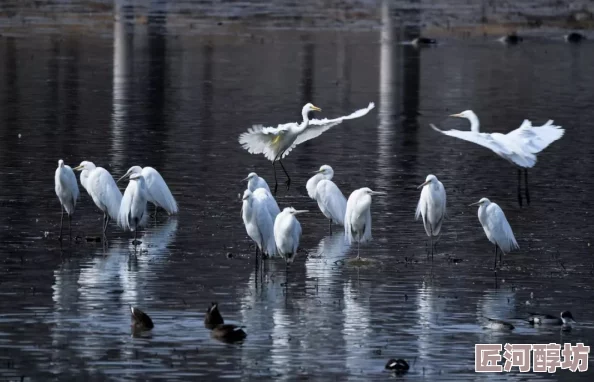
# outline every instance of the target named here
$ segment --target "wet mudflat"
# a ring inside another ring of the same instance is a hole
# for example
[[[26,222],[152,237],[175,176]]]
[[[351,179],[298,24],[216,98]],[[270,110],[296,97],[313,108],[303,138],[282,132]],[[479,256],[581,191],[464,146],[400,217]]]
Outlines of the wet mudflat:
[[[158,27],[115,24],[113,34],[95,38],[70,36],[0,37],[0,261],[0,375],[17,379],[145,380],[150,377],[180,380],[207,378],[282,380],[387,380],[391,375],[382,369],[389,358],[405,358],[412,366],[405,380],[474,380],[474,343],[508,343],[591,342],[594,337],[593,262],[591,246],[593,114],[591,103],[593,44],[567,45],[558,38],[538,38],[510,48],[488,39],[446,40],[438,47],[420,50],[397,43],[399,33],[390,29],[374,32],[258,32],[224,36],[171,36]],[[280,185],[278,204],[313,211],[299,217],[303,227],[302,251],[286,277],[284,261],[273,258],[256,269],[253,250],[240,218],[242,179],[252,170],[273,183],[272,166],[261,156],[251,156],[238,145],[237,136],[253,124],[275,124],[299,119],[302,104],[310,101],[323,109],[322,117],[345,115],[374,101],[377,108],[361,120],[348,121],[293,151],[284,162],[293,180],[288,192]],[[132,165],[154,166],[164,176],[180,205],[179,217],[158,216],[141,237],[143,243],[135,257],[130,235],[110,224],[107,244],[87,242],[86,237],[99,235],[102,216],[82,188],[73,228],[74,243],[57,242],[60,208],[53,186],[54,171],[60,158],[72,166],[89,159],[119,177]],[[566,135],[543,152],[530,175],[531,206],[518,207],[516,169],[484,148],[437,134],[427,126],[467,129],[465,121],[445,117],[467,109],[477,112],[484,131],[509,132],[527,118],[540,125],[550,119],[566,128]],[[307,174],[325,163],[334,167],[336,184],[347,194],[364,185],[389,194],[372,205],[374,242],[361,248],[362,256],[374,260],[366,267],[352,267],[344,261],[356,255],[356,249],[347,247],[338,227],[330,236],[326,221],[306,193]],[[430,172],[438,176],[448,192],[448,216],[433,264],[426,258],[426,237],[421,223],[413,220],[420,184]],[[486,196],[503,207],[522,249],[505,257],[505,265],[495,274],[492,270],[492,251],[470,203]],[[249,338],[242,344],[230,345],[213,340],[201,321],[211,301],[217,301],[228,322],[244,325]],[[571,332],[529,326],[520,320],[532,311],[556,314],[569,309],[579,323]],[[489,380],[590,380],[593,374],[562,371],[556,374],[488,375]],[[156,328],[137,338],[130,334],[129,304],[150,313]],[[510,335],[481,329],[482,316],[507,319],[517,327]]]

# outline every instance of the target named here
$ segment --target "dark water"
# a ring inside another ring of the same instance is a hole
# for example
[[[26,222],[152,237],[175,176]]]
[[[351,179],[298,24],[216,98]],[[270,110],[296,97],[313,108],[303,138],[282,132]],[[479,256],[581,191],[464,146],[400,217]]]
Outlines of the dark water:
[[[448,40],[436,48],[416,50],[395,41],[401,36],[387,25],[378,32],[259,32],[220,36],[171,36],[163,26],[114,26],[113,34],[80,38],[75,36],[0,37],[0,296],[0,376],[17,379],[145,380],[149,377],[174,380],[205,378],[285,380],[384,380],[391,377],[382,367],[390,357],[406,358],[413,366],[404,380],[591,380],[593,373],[474,375],[474,343],[594,342],[593,262],[591,242],[593,118],[590,89],[594,81],[592,42],[575,47],[546,36],[509,48],[490,40]],[[350,121],[297,148],[284,162],[294,181],[290,192],[279,191],[278,204],[314,211],[300,217],[303,228],[302,252],[291,268],[286,291],[284,262],[270,259],[258,273],[240,215],[241,179],[253,170],[272,182],[272,168],[264,157],[248,155],[236,142],[239,134],[255,123],[274,124],[299,119],[301,105],[310,101],[324,109],[322,117],[345,115],[374,101],[378,107],[363,119]],[[82,187],[73,230],[83,241],[60,246],[57,240],[60,206],[54,191],[53,175],[60,157],[72,166],[88,159],[119,176],[131,165],[153,166],[162,173],[180,204],[179,217],[160,216],[143,235],[142,254],[132,257],[131,236],[110,225],[107,245],[84,242],[84,237],[98,235],[102,217]],[[468,108],[478,113],[485,131],[509,132],[527,118],[542,124],[549,118],[566,128],[566,136],[546,150],[530,174],[532,206],[520,210],[516,198],[516,169],[483,148],[437,134],[427,126],[431,122],[445,128],[465,128],[466,122],[445,117]],[[356,255],[339,234],[328,236],[327,222],[304,191],[308,173],[323,164],[334,166],[336,182],[345,194],[364,186],[390,194],[372,202],[374,242],[360,249],[374,263],[360,269],[340,261]],[[433,266],[425,257],[425,230],[413,218],[419,192],[415,188],[430,172],[438,176],[448,191],[448,217]],[[506,265],[495,275],[492,270],[492,251],[470,203],[486,196],[503,207],[522,249],[506,257]],[[228,322],[245,324],[248,337],[242,345],[225,345],[211,338],[201,321],[210,301],[218,301]],[[568,308],[579,322],[571,333],[527,327],[520,319],[533,310],[556,314]],[[138,306],[152,316],[157,327],[147,336],[131,337],[128,305]],[[478,320],[484,316],[508,319],[518,327],[512,335],[486,332]]]

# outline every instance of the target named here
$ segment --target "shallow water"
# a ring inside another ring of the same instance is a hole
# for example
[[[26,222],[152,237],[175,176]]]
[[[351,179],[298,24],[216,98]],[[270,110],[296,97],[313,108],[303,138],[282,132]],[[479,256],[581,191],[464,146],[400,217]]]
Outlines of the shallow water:
[[[488,39],[446,40],[436,48],[418,50],[399,43],[400,33],[387,26],[379,32],[264,32],[196,36],[168,35],[162,27],[115,24],[112,35],[80,38],[75,36],[0,37],[0,234],[2,238],[0,280],[0,376],[31,379],[144,380],[149,377],[173,380],[204,378],[288,380],[385,380],[391,376],[382,369],[389,358],[405,358],[412,364],[406,380],[591,380],[593,373],[474,375],[474,343],[592,342],[594,334],[589,216],[592,210],[591,185],[594,112],[591,107],[593,44],[573,46],[546,35],[510,48]],[[273,183],[272,167],[262,156],[251,156],[238,145],[237,136],[253,124],[275,124],[299,119],[301,104],[311,101],[323,109],[322,117],[345,115],[374,101],[377,107],[366,117],[348,122],[297,148],[284,162],[293,180],[289,192],[279,183],[278,204],[313,211],[299,217],[303,227],[302,252],[286,274],[284,261],[270,259],[258,270],[240,216],[241,179],[253,170]],[[84,238],[99,235],[102,217],[83,188],[72,227],[78,241],[58,243],[60,207],[53,189],[54,170],[60,157],[72,166],[89,159],[119,177],[132,165],[155,166],[163,175],[181,206],[179,217],[159,216],[143,234],[140,254],[134,257],[131,236],[110,225],[107,243],[89,243]],[[544,151],[530,173],[531,207],[519,208],[516,196],[517,170],[485,149],[435,133],[429,123],[445,128],[468,128],[465,121],[445,117],[468,108],[477,112],[486,131],[509,132],[527,118],[539,124],[551,119],[566,128],[566,136]],[[362,256],[373,261],[363,268],[346,263],[357,251],[345,245],[338,226],[330,237],[326,222],[304,190],[308,174],[323,164],[334,166],[336,182],[346,195],[364,185],[389,194],[372,202],[374,242],[361,248]],[[448,216],[433,264],[426,258],[426,237],[421,223],[413,220],[419,192],[415,189],[430,172],[438,176],[448,191]],[[470,204],[485,196],[503,207],[522,249],[505,257],[506,265],[496,274],[491,270],[493,253]],[[245,325],[249,338],[241,345],[226,345],[211,339],[201,320],[211,301],[218,301],[227,321]],[[572,332],[528,327],[521,319],[534,310],[555,314],[568,308],[579,322]],[[129,304],[148,312],[157,326],[152,332],[135,338],[130,332]],[[481,316],[509,319],[517,328],[513,334],[492,333],[481,328]]]

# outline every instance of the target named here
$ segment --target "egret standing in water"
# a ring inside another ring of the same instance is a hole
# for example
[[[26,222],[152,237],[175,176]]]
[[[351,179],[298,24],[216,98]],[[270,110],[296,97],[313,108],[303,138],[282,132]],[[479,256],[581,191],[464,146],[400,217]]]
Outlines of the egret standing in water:
[[[421,215],[422,217],[424,226],[426,233],[430,238],[432,261],[434,251],[433,236],[439,235],[446,211],[446,193],[443,184],[433,175],[431,174],[426,177],[426,181],[416,189],[422,188],[421,195],[417,207],[415,217],[417,221]]]
[[[561,138],[565,131],[559,126],[553,125],[553,121],[551,120],[541,126],[533,126],[529,120],[525,120],[520,127],[506,134],[494,133],[480,133],[479,129],[480,125],[479,120],[475,113],[471,110],[467,110],[450,116],[468,119],[471,124],[471,131],[467,131],[451,130],[445,131],[439,129],[431,123],[431,127],[442,134],[451,136],[477,144],[492,150],[495,154],[524,169],[525,181],[525,193],[527,204],[530,205],[530,199],[528,187],[528,174],[527,169],[533,167],[536,163],[537,159],[536,155],[547,147],[553,142]],[[521,169],[518,169],[518,198],[520,206],[522,206],[521,185]]]
[[[490,200],[486,198],[482,198],[477,202],[470,205],[479,205],[478,213],[478,217],[481,224],[487,237],[491,243],[495,244],[495,256],[494,269],[496,269],[497,263],[497,249],[499,248],[503,254],[508,253],[515,249],[519,249],[519,246],[515,238],[510,225],[509,224],[502,209],[495,203],[490,202]]]
[[[309,212],[306,210],[297,210],[292,207],[286,207],[276,218],[274,224],[274,237],[279,254],[285,259],[286,265],[286,270],[288,273],[288,265],[293,262],[297,253],[302,232],[301,225],[295,216],[299,214]]]
[[[317,137],[332,127],[339,124],[345,120],[357,118],[366,115],[370,110],[374,108],[374,104],[370,103],[368,107],[357,111],[349,115],[333,119],[325,119],[321,120],[313,119],[309,120],[308,113],[311,111],[321,111],[321,109],[309,103],[303,107],[302,111],[303,123],[289,123],[281,124],[276,127],[265,127],[258,125],[251,128],[246,132],[241,134],[239,138],[239,142],[250,154],[264,154],[266,158],[272,162],[275,179],[275,183],[274,194],[276,194],[278,184],[275,169],[275,163],[278,161],[287,177],[286,185],[288,190],[290,185],[291,179],[282,163],[282,159],[288,155],[297,145]]]
[[[274,222],[278,213],[274,214],[273,211],[278,208],[275,201],[269,192],[261,188],[253,192],[248,189],[244,192],[242,200],[242,217],[247,234],[256,243],[256,257],[259,249],[262,255],[275,256],[277,252],[277,248],[274,238]]]
[[[332,167],[323,164],[314,176],[309,179],[306,185],[309,197],[316,200],[321,211],[329,221],[330,234],[332,234],[332,223],[344,226],[344,219],[346,211],[347,200],[338,187],[332,180],[334,173]]]
[[[93,200],[98,208],[104,213],[103,230],[103,234],[105,234],[110,218],[117,221],[120,206],[122,199],[122,195],[110,173],[102,167],[96,167],[93,162],[83,161],[80,165],[72,170],[82,171],[80,177],[81,183]]]
[[[72,216],[74,213],[76,204],[79,194],[79,190],[77,181],[73,171],[70,166],[64,164],[64,162],[61,158],[58,162],[58,167],[55,172],[55,192],[59,199],[62,208],[59,239],[62,240],[62,234],[64,211],[68,214],[70,240],[72,239],[71,220]]]
[[[139,166],[133,166],[127,171],[125,175],[120,178],[117,182],[134,174],[138,174],[142,175],[145,181],[146,185],[148,201],[155,205],[155,218],[157,213],[157,208],[160,207],[166,211],[169,215],[178,214],[178,208],[177,203],[165,181],[158,171],[151,167],[146,167],[142,168]]]
[[[359,247],[361,243],[365,243],[372,240],[371,229],[371,216],[370,207],[371,209],[372,196],[386,195],[386,193],[374,191],[368,188],[362,188],[352,192],[347,202],[344,225],[346,241],[350,244],[358,242],[357,251],[357,260],[360,259]]]
[[[255,172],[251,172],[246,178],[241,181],[248,181],[248,187],[246,188],[253,192],[254,191],[259,188],[263,188],[269,192],[270,192],[270,189],[267,183],[264,178],[258,176]]]
[[[148,219],[147,207],[148,197],[148,193],[145,180],[143,176],[135,172],[134,174],[130,175],[129,182],[124,194],[119,211],[118,218],[118,223],[123,230],[128,231],[134,231],[134,243],[137,244],[137,235],[138,231],[141,227],[145,226]]]

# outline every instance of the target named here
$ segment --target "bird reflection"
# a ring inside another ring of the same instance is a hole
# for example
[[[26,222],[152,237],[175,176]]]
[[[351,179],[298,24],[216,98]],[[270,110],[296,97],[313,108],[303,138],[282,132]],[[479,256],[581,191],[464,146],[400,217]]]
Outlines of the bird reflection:
[[[482,328],[484,317],[508,321],[511,318],[515,318],[516,297],[516,293],[510,289],[505,289],[500,288],[486,290],[477,305],[477,321]],[[505,335],[509,333],[494,331],[485,331],[481,336],[482,339],[485,335],[484,343],[493,342],[485,336],[491,337],[498,334]]]
[[[369,298],[361,292],[371,290],[370,282],[360,282],[354,283],[350,281],[344,283],[343,289],[344,299],[343,316],[344,314],[344,325],[342,333],[346,352],[345,365],[351,375],[359,374],[361,370],[365,369],[367,362],[369,341],[368,337],[372,335],[372,327],[370,315]]]
[[[445,317],[446,307],[446,300],[438,298],[438,292],[435,287],[424,281],[418,290],[417,296],[417,311],[419,324],[417,341],[419,360],[421,365],[431,365],[436,349],[435,345],[434,326],[436,320],[440,317]]]

